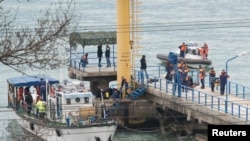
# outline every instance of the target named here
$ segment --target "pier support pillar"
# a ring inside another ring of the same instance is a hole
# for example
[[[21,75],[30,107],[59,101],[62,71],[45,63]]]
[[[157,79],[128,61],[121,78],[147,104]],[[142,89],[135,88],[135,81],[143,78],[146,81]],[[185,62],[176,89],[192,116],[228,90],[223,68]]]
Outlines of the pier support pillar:
[[[191,119],[191,110],[188,110],[188,108],[186,113],[187,115],[187,121],[190,121]]]
[[[130,57],[131,59],[130,50],[130,0],[118,0],[116,1],[117,5],[117,48],[117,83],[119,88],[121,85],[122,77],[126,78],[128,82],[131,82],[131,72],[130,67],[131,69],[131,64]]]

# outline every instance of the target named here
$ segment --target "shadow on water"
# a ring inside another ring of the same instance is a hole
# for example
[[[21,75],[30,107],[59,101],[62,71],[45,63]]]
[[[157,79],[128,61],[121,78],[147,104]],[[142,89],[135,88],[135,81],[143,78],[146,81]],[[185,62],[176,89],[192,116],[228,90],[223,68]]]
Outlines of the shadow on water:
[[[129,132],[117,132],[114,137],[113,140],[114,141],[139,141],[137,140],[144,141],[192,141],[196,140],[192,137],[188,137],[182,136],[184,137],[178,137],[170,135],[168,135],[166,139],[164,139],[161,137],[161,133],[157,132],[156,134],[155,132],[153,133],[151,132],[145,133]]]
[[[10,134],[7,138],[6,140],[11,141],[34,141],[32,140],[40,141],[44,141],[40,138],[35,136],[21,128],[20,125],[19,126],[16,120],[11,120],[6,128],[6,129]]]

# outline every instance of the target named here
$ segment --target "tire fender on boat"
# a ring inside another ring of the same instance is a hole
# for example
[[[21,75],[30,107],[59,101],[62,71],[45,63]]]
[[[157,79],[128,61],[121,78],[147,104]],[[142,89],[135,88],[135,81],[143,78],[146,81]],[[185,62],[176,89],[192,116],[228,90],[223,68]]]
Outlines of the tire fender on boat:
[[[58,129],[55,130],[55,131],[58,137],[60,137],[62,134],[60,130]]]
[[[33,132],[34,130],[34,123],[32,122],[30,122],[30,128]]]

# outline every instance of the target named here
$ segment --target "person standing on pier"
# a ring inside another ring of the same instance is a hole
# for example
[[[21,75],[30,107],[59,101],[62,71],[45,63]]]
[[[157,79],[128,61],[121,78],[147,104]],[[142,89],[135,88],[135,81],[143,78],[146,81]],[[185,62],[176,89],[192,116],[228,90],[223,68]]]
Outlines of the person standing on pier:
[[[167,62],[166,65],[166,71],[167,73],[165,77],[168,82],[172,82],[173,79],[174,69],[173,65],[169,62]]]
[[[106,49],[105,54],[107,65],[106,67],[111,67],[110,58],[110,48],[108,44],[106,44]]]
[[[205,70],[200,64],[199,67],[199,76],[201,84],[201,89],[205,89],[204,81],[206,74]]]
[[[126,77],[125,79],[122,75],[122,78],[120,90],[121,94],[121,98],[124,98],[125,95],[129,95],[128,94],[128,90],[129,88],[128,83],[126,79]],[[125,87],[125,94],[124,96],[123,93],[123,87]]]
[[[216,73],[213,67],[212,66],[209,72],[209,80],[211,88],[211,91],[214,92],[215,82],[216,77],[215,79],[216,76]]]
[[[102,44],[98,45],[97,52],[97,56],[99,60],[98,63],[98,67],[102,67],[101,62],[103,53],[102,49],[102,45],[100,45]]]
[[[221,95],[224,95],[225,87],[227,83],[227,79],[229,78],[229,74],[228,76],[227,71],[226,73],[224,69],[223,69],[220,75],[220,91]]]
[[[146,68],[147,69],[146,57],[145,59],[146,56],[144,55],[142,55],[142,57],[140,61],[141,64],[140,68],[142,76],[144,76],[144,75],[143,75],[145,71],[145,75],[147,79],[148,79],[148,76]],[[144,78],[145,77],[143,77],[143,78]]]

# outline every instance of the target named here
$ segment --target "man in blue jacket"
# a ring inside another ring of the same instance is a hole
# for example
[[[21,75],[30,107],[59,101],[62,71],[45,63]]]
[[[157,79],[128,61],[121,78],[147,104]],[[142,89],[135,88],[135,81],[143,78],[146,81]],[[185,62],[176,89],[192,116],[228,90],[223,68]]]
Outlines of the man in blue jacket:
[[[223,69],[220,75],[220,91],[221,95],[224,95],[225,87],[227,83],[227,79],[229,78],[229,75],[226,73],[224,69]]]

